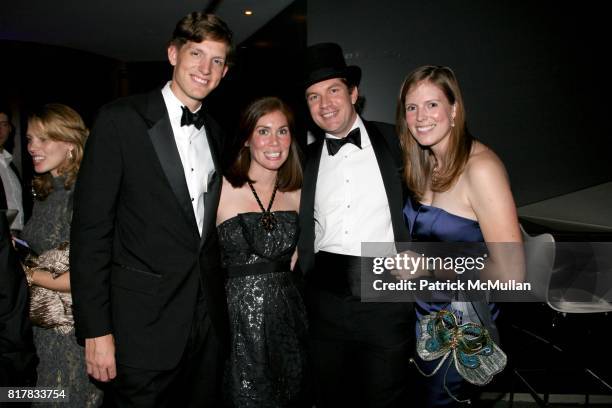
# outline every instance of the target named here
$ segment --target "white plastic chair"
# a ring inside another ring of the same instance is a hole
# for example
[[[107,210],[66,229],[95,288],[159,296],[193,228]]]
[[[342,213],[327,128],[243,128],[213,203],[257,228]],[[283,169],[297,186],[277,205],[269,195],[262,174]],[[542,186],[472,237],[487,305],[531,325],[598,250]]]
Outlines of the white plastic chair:
[[[548,297],[549,287],[555,260],[555,241],[553,236],[549,233],[545,233],[533,236],[528,235],[521,224],[519,225],[522,237],[525,247],[525,262],[527,274],[526,280],[532,284],[532,292],[539,298],[548,302]]]
[[[612,304],[605,299],[610,299],[610,293],[600,297],[581,288],[573,287],[551,288],[551,283],[555,268],[555,241],[553,236],[548,233],[532,236],[526,233],[521,224],[520,228],[523,240],[525,244],[525,258],[527,269],[527,280],[531,282],[534,293],[539,299],[543,299],[550,308],[564,316],[570,313],[582,314],[587,313],[606,313],[612,310]],[[541,406],[547,406],[549,402],[549,393],[546,389],[542,399],[527,380],[522,374],[520,368],[514,368],[514,373],[526,386],[537,404]],[[547,340],[526,330],[521,331],[547,343],[550,347],[551,356],[563,351],[554,339]],[[612,391],[612,387],[587,367],[583,367],[582,371],[591,377],[605,389]],[[589,395],[588,392],[585,396],[585,405],[589,404]],[[512,390],[510,400],[512,405],[514,392]],[[545,368],[547,376],[552,368]],[[557,325],[553,323],[553,333]],[[558,319],[553,317],[553,322]]]

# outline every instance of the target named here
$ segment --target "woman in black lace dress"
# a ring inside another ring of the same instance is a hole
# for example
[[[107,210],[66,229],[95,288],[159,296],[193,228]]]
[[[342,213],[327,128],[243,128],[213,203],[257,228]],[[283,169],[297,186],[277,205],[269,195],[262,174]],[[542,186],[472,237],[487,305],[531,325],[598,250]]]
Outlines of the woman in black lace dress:
[[[299,406],[304,400],[306,321],[304,305],[295,284],[292,270],[295,263],[298,231],[298,209],[302,176],[297,146],[292,137],[293,116],[288,107],[278,98],[267,97],[254,101],[244,112],[240,123],[241,149],[236,160],[224,179],[217,217],[217,222],[223,263],[228,275],[226,287],[231,331],[231,352],[224,386],[228,404],[237,407],[282,407]]]
[[[69,241],[70,225],[72,213],[72,197],[73,187],[83,154],[83,149],[88,130],[79,114],[69,107],[61,104],[47,104],[29,117],[27,130],[28,148],[37,176],[32,183],[36,198],[31,217],[22,231],[22,235],[32,249],[43,258]],[[69,396],[69,403],[47,404],[65,407],[95,407],[101,405],[101,391],[90,382],[86,370],[83,349],[76,343],[71,307],[69,272],[60,273],[43,268],[27,268],[26,275],[29,285],[47,289],[44,299],[31,300],[36,303],[46,302],[60,294],[63,300],[58,307],[46,309],[46,315],[38,316],[34,324],[34,341],[40,361],[37,371],[37,387],[63,389]]]

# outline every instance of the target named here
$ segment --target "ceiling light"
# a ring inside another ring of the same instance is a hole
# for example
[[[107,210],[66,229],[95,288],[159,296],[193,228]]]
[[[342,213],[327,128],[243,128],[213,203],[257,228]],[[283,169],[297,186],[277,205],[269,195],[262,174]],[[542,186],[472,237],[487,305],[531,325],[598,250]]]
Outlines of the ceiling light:
[[[244,15],[249,16],[251,16],[253,13],[253,11],[248,9],[246,10],[244,10]]]

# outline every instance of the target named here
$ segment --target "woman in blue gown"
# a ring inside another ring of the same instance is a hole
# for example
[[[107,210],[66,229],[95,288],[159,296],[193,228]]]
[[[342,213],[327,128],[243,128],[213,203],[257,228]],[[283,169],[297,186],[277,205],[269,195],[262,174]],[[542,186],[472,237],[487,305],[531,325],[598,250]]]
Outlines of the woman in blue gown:
[[[516,210],[505,168],[496,153],[467,133],[464,104],[456,77],[450,68],[438,66],[423,66],[409,73],[401,88],[397,110],[397,126],[405,157],[405,179],[412,195],[405,205],[404,215],[413,238],[418,241],[455,242],[521,242]],[[440,369],[433,377],[423,378],[423,402],[417,406],[432,407],[451,407],[461,405],[446,391],[445,386],[459,399],[469,398],[472,390],[451,364],[450,370]],[[497,312],[494,306],[479,302],[426,303],[418,302],[416,309],[419,320],[425,315],[443,308],[452,310],[462,323],[469,321],[481,324],[493,331]],[[487,270],[494,271],[507,260],[507,251],[489,247]],[[439,361],[426,362],[417,358],[417,364],[426,372],[432,372]]]

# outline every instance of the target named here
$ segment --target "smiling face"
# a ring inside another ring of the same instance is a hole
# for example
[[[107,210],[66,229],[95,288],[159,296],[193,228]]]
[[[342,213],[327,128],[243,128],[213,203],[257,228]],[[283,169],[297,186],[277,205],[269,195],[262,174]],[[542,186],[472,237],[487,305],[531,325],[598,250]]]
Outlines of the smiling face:
[[[168,46],[168,59],[174,67],[171,88],[176,97],[192,111],[196,110],[204,98],[217,87],[228,69],[226,62],[228,47],[227,43],[211,40],[204,40],[199,43],[188,41],[183,46],[172,45]]]
[[[356,119],[357,114],[354,107],[357,100],[358,94],[356,86],[350,91],[345,83],[339,78],[333,78],[316,83],[307,88],[306,93],[306,98],[313,121],[322,129],[326,132],[334,136],[342,138],[346,136]]]
[[[251,176],[256,173],[262,171],[277,171],[284,164],[288,157],[292,138],[287,118],[281,111],[275,111],[264,115],[258,120],[253,131],[245,144],[249,148],[251,159],[249,174]]]
[[[421,146],[428,147],[444,147],[448,142],[448,138],[454,125],[456,106],[451,104],[448,99],[440,88],[428,81],[424,81],[417,84],[406,94],[405,103],[405,119],[409,130],[412,135]]]
[[[57,141],[49,139],[39,121],[31,121],[28,123],[27,136],[28,141],[27,148],[29,153],[32,157],[35,171],[40,174],[50,172],[54,178],[60,174],[61,169],[68,163],[69,152],[75,147],[70,143],[61,141]]]

